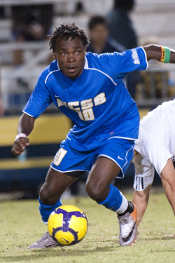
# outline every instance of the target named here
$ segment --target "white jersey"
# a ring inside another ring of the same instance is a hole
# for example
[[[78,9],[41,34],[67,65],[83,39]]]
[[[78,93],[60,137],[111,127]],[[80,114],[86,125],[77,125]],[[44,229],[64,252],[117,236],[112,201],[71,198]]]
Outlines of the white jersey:
[[[172,158],[175,154],[175,100],[172,101],[165,102],[154,110],[148,113],[140,122],[139,135],[138,139],[136,140],[135,149],[139,154],[134,157],[133,162],[135,165],[135,172],[134,189],[138,191],[144,190],[148,185],[152,184],[154,177],[154,167],[159,175],[161,175],[161,173],[166,164],[168,159]]]

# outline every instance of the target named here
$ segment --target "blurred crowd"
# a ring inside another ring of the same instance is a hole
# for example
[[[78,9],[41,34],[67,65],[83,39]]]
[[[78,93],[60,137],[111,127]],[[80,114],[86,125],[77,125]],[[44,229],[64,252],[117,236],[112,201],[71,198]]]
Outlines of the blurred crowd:
[[[87,52],[93,52],[99,54],[110,52],[122,52],[127,49],[131,49],[137,47],[139,44],[139,39],[132,20],[131,15],[136,5],[135,0],[100,0],[101,6],[101,10],[99,13],[98,10],[97,1],[90,0],[86,1],[71,1],[67,2],[61,1],[57,5],[51,4],[15,5],[11,5],[8,9],[0,5],[0,19],[3,19],[7,17],[11,20],[11,35],[10,39],[11,43],[19,44],[22,43],[31,43],[35,42],[40,43],[47,41],[55,26],[59,26],[54,23],[55,14],[59,17],[65,17],[64,21],[66,24],[66,17],[71,17],[74,23],[74,18],[87,16],[89,10],[92,9],[91,4],[93,1],[93,9],[91,11],[86,24],[86,29],[91,41],[89,46],[87,48]],[[145,82],[146,91],[144,95],[149,95],[150,91],[149,72],[147,73],[132,72],[124,79],[126,87],[133,99],[138,99],[138,91],[143,89],[143,81]],[[13,66],[14,70],[18,69],[24,65],[25,61],[25,51],[18,49],[13,51]],[[23,76],[16,78],[16,85],[21,88],[19,90],[19,95],[26,92],[31,93],[31,91],[28,87],[28,82]],[[1,87],[2,83],[0,74],[0,117],[7,115],[3,103],[3,96]],[[79,182],[78,181],[71,185],[70,190],[72,195],[77,195]],[[47,57],[46,66],[54,59],[53,55]],[[167,75],[164,79],[167,85],[172,81]],[[160,76],[158,76],[159,82],[157,86],[160,90]],[[156,64],[151,64],[150,69],[155,68]],[[152,42],[147,39],[144,44],[148,44]],[[13,84],[10,90],[13,94]],[[154,39],[154,43],[159,41]],[[160,96],[159,91],[156,96]],[[159,75],[162,75],[159,70]],[[86,179],[86,174],[84,176]]]
[[[129,14],[134,8],[135,4],[135,0],[111,0],[112,4],[110,13],[106,12],[103,16],[97,12],[92,16],[90,16],[87,25],[87,29],[92,43],[88,46],[87,51],[98,53],[112,52],[116,51],[121,52],[126,49],[136,47],[138,44],[137,34],[134,28]],[[11,41],[15,43],[34,42],[44,41],[47,40],[53,29],[53,22],[55,10],[54,4],[38,4],[34,5],[12,5],[8,14],[4,7],[0,6],[0,17],[1,19],[8,15],[9,15],[12,22],[11,33]],[[74,17],[76,16],[80,16],[86,13],[87,8],[87,4],[82,1],[77,1],[69,5],[69,11],[65,4],[60,2],[59,9],[57,5],[57,14],[64,16],[68,13]],[[133,98],[135,98],[135,87],[138,81],[140,81],[138,73],[134,73],[127,77],[126,81],[128,90]],[[13,64],[15,70],[24,64],[24,51],[18,49],[13,52]],[[24,77],[20,77],[16,79],[17,86],[27,90],[28,88],[28,84]],[[0,101],[0,116],[4,114],[2,99]],[[52,60],[53,56],[50,56],[47,61],[48,65]],[[103,4],[104,6],[105,0]]]

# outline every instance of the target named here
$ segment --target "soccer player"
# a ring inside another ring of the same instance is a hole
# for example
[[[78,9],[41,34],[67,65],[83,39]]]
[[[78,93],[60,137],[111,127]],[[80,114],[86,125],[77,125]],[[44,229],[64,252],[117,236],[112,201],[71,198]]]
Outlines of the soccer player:
[[[43,222],[47,223],[49,216],[53,210],[61,205],[61,194],[85,171],[89,171],[86,186],[86,190],[89,196],[99,204],[117,213],[119,221],[120,229],[119,241],[121,246],[126,246],[130,245],[135,241],[137,232],[136,223],[137,214],[135,205],[126,199],[119,189],[111,184],[115,177],[124,177],[125,172],[133,156],[134,146],[134,141],[138,137],[139,123],[139,115],[137,107],[135,103],[130,96],[122,81],[123,77],[129,72],[136,70],[143,70],[147,68],[147,59],[153,58],[161,61],[175,63],[175,52],[167,48],[154,45],[148,46],[144,48],[140,47],[122,52],[107,53],[100,55],[94,54],[90,52],[86,52],[86,47],[90,43],[86,33],[74,24],[63,24],[59,27],[56,27],[50,38],[50,48],[53,52],[55,59],[40,75],[34,90],[24,109],[18,125],[18,133],[12,148],[13,155],[20,155],[29,144],[28,136],[33,130],[35,121],[51,102],[54,102],[57,107],[72,120],[75,125],[70,130],[65,140],[61,142],[60,147],[53,160],[48,171],[45,181],[39,193],[39,208]],[[28,248],[35,249],[59,245],[46,232],[41,238]]]
[[[171,101],[165,102],[149,113],[142,119],[140,123],[139,134],[138,140],[136,140],[135,149],[135,155],[133,161],[135,165],[135,172],[134,187],[135,191],[133,197],[133,201],[137,208],[137,224],[138,226],[143,216],[148,204],[149,196],[150,189],[153,182],[154,176],[154,167],[160,176],[166,196],[175,214],[175,164],[174,160],[175,154],[175,142],[174,138],[175,134],[175,100]]]

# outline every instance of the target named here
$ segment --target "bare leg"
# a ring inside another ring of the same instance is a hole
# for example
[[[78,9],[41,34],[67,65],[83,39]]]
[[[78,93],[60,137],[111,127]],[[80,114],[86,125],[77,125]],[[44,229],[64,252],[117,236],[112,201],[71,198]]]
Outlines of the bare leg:
[[[134,191],[132,202],[136,205],[137,209],[137,225],[138,227],[140,223],[147,207],[149,199],[149,194],[151,186],[150,184],[145,190],[141,191],[136,191],[135,189],[135,193]]]
[[[67,175],[50,168],[47,174],[46,179],[40,191],[40,204],[39,208],[42,219],[45,223],[47,222],[50,214],[55,209],[59,206],[61,205],[61,203],[60,198],[62,194],[73,182],[77,180],[77,178]],[[58,243],[54,240],[52,238],[47,231],[41,238],[28,247],[30,249],[35,249],[49,247],[53,247],[58,246]],[[80,176],[79,172],[76,174]]]
[[[171,158],[167,161],[167,163],[163,170],[162,169],[161,178],[162,182],[166,196],[173,210],[175,216],[175,171],[173,163]]]
[[[70,176],[57,171],[51,168],[50,168],[46,177],[46,179],[40,191],[40,196],[41,202],[45,205],[52,205],[56,203],[60,198],[62,194],[73,182],[77,180],[77,178],[73,177]]]
[[[90,197],[97,202],[100,202],[104,200],[108,196],[110,189],[109,185],[111,184],[111,183],[119,173],[120,171],[120,167],[110,159],[103,157],[99,157],[96,161],[91,170],[88,176],[87,182],[86,185],[86,190]]]
[[[119,242],[121,246],[128,246],[135,242],[136,237],[137,233],[137,229],[136,224],[137,214],[135,206],[124,197],[117,187],[116,187],[111,184],[120,171],[120,167],[116,163],[109,159],[104,157],[99,157],[96,161],[91,170],[89,174],[86,186],[86,190],[90,197],[98,203],[113,211],[117,212],[118,216],[120,232],[119,235]]]

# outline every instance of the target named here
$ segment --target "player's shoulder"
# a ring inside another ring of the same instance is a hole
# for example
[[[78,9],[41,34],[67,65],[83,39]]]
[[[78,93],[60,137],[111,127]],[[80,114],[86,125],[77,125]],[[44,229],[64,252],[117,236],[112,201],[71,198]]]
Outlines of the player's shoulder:
[[[89,62],[94,61],[99,59],[100,55],[96,53],[93,53],[89,51],[87,52],[86,53],[86,57],[88,61]]]
[[[106,67],[109,62],[110,62],[110,58],[114,57],[115,56],[117,52],[109,53],[98,54],[96,53],[87,52],[86,55],[86,56],[88,63],[89,68],[101,68]]]
[[[93,53],[89,51],[86,53],[86,58],[89,60],[95,61],[99,61],[103,59],[107,58],[115,54],[117,52],[107,53],[100,53],[102,54]]]
[[[53,61],[49,64],[51,65],[49,65],[42,71],[40,75],[44,80],[46,83],[46,81],[50,75],[54,72],[59,72],[59,69],[58,64],[56,60]]]
[[[45,73],[48,74],[51,72],[58,70],[59,70],[57,61],[55,60],[51,62],[50,65],[47,66],[44,70]]]

